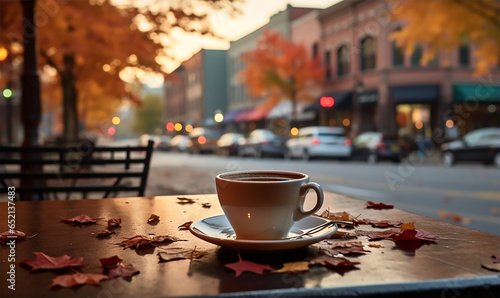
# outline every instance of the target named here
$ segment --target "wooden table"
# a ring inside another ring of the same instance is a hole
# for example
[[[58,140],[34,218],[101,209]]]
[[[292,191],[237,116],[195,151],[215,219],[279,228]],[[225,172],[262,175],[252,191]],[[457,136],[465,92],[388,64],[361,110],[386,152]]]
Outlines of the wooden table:
[[[416,228],[426,230],[441,237],[436,244],[424,245],[413,252],[399,249],[389,240],[378,241],[382,248],[368,247],[367,237],[358,237],[372,253],[351,259],[361,263],[357,268],[342,275],[324,267],[312,267],[309,272],[292,274],[267,272],[263,275],[244,273],[238,277],[223,265],[238,261],[237,254],[194,237],[189,231],[179,231],[178,226],[188,221],[194,221],[222,213],[215,195],[193,195],[187,197],[195,199],[195,204],[178,204],[177,196],[140,197],[93,200],[15,202],[15,227],[29,235],[37,233],[36,237],[15,242],[15,291],[9,290],[6,281],[10,263],[7,259],[11,249],[5,245],[1,246],[0,297],[146,297],[216,295],[233,297],[261,295],[296,296],[327,296],[414,297],[498,297],[500,290],[500,277],[498,273],[481,268],[481,263],[490,260],[491,255],[500,253],[500,237],[394,209],[388,210],[378,210],[366,209],[364,201],[326,192],[324,208],[329,207],[330,211],[345,211],[363,218],[400,220],[406,222],[415,222]],[[103,273],[99,259],[117,255],[127,263],[135,266],[141,272],[129,281],[119,278],[100,282],[98,286],[86,285],[74,288],[48,289],[52,279],[61,274],[71,274],[71,270],[45,271],[31,273],[19,265],[19,261],[36,258],[31,252],[41,252],[54,257],[66,254],[74,258],[83,256],[85,264],[77,269],[84,273]],[[198,260],[182,260],[159,263],[158,248],[152,247],[136,250],[123,248],[114,244],[125,238],[149,233],[160,235],[174,235],[186,240],[182,245],[208,251],[208,255]],[[286,253],[269,255],[240,254],[243,259],[269,264],[276,267],[285,262],[305,260],[318,253],[317,248],[310,247]],[[122,218],[121,226],[110,238],[98,239],[92,234],[106,229],[108,218]],[[83,214],[103,219],[92,225],[73,225],[62,223],[59,217],[70,218]],[[7,231],[7,203],[0,203],[0,230]],[[153,213],[160,216],[160,221],[155,224],[148,224],[147,219]],[[355,229],[370,230],[376,229],[363,225]],[[204,208],[201,203],[211,203],[211,208]]]

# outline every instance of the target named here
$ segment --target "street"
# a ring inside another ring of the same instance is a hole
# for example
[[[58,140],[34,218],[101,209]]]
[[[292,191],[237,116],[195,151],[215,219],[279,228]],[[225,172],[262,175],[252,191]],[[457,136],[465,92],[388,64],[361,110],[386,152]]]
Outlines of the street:
[[[396,208],[426,216],[462,225],[494,234],[500,235],[500,170],[480,164],[461,164],[451,168],[443,167],[436,158],[432,161],[424,160],[406,160],[399,164],[388,162],[382,162],[372,165],[355,161],[319,160],[308,161],[296,160],[285,160],[277,158],[265,158],[261,159],[208,155],[191,155],[184,153],[167,152],[155,150],[151,164],[151,173],[147,189],[166,185],[170,182],[176,191],[188,193],[215,193],[214,176],[220,173],[229,171],[263,169],[298,171],[308,174],[312,181],[318,182],[325,191],[335,192],[362,199],[389,204],[394,204]],[[161,195],[161,191],[156,190],[155,195]],[[165,175],[170,177],[165,180]],[[330,210],[336,212],[341,210]]]

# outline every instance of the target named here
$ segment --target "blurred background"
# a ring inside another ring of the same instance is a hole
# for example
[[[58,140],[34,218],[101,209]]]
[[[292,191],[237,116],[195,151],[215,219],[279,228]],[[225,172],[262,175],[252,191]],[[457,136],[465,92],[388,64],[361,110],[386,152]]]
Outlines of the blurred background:
[[[21,145],[25,138],[27,125],[37,131],[35,143],[45,146],[73,144],[87,138],[102,145],[145,144],[153,138],[156,146],[148,195],[180,193],[214,193],[213,176],[222,171],[255,168],[292,169],[309,173],[328,190],[366,199],[395,202],[398,208],[499,234],[500,218],[500,156],[500,0],[459,1],[455,0],[327,0],[323,1],[205,0],[136,1],[130,0],[0,0],[0,145]],[[28,38],[36,38],[36,60],[26,62],[23,54]],[[35,2],[34,23],[23,21],[23,10]],[[40,92],[21,83],[29,75],[40,83]],[[37,70],[27,73],[28,62]]]

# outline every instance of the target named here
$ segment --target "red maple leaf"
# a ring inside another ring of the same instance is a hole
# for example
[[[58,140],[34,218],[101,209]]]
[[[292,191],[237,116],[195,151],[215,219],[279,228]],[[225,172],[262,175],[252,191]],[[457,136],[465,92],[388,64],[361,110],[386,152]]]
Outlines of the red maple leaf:
[[[98,237],[102,238],[106,237],[109,237],[110,235],[115,233],[115,231],[111,231],[106,229],[107,230],[104,230],[95,234],[97,238]]]
[[[394,205],[389,205],[379,202],[381,203],[375,203],[371,201],[368,201],[367,203],[367,207],[365,208],[372,209],[380,210],[385,209],[390,209],[394,208]]]
[[[390,230],[378,231],[365,231],[359,230],[357,231],[357,235],[362,236],[368,236],[370,242],[371,241],[380,240],[388,238],[393,235],[400,233],[400,230],[396,229],[388,229]]]
[[[136,236],[126,239],[119,243],[115,244],[124,247],[124,249],[129,248],[138,248],[145,245],[150,245],[154,243],[159,243],[167,241],[171,242],[180,241],[186,241],[173,236],[168,235],[166,236],[159,236],[149,235],[151,236],[136,235]]]
[[[108,228],[110,228],[120,226],[121,222],[121,218],[112,218],[114,219],[109,219],[108,222]]]
[[[23,232],[22,231],[14,230],[10,230],[5,232],[0,233],[0,243],[2,243],[6,242],[10,240],[22,240],[26,238],[27,239],[35,237],[37,234],[35,233],[34,235],[28,236]]]
[[[353,262],[346,259],[345,258],[322,255],[315,258],[308,263],[313,264],[319,264],[325,266],[331,266],[335,267],[344,266],[352,266],[360,264],[359,262]]]
[[[70,287],[78,285],[87,284],[98,285],[100,281],[108,279],[108,276],[100,274],[90,274],[82,273],[76,272],[78,273],[67,275],[62,275],[55,277],[57,278],[52,279],[52,283],[49,287],[61,286],[62,287]]]
[[[234,263],[226,264],[224,266],[235,271],[235,276],[237,277],[243,273],[244,272],[252,272],[258,274],[263,274],[264,270],[273,270],[273,268],[266,264],[259,264],[254,262],[242,260],[240,254],[238,254],[239,260],[239,261]]]
[[[109,270],[108,276],[111,280],[111,278],[121,277],[126,278],[130,278],[134,275],[139,273],[141,272],[132,266],[134,265],[129,264],[125,265],[121,263],[116,267],[114,268]]]
[[[87,215],[81,215],[71,218],[62,218],[61,216],[61,221],[65,222],[66,223],[72,223],[89,224],[93,224],[97,222],[96,219],[94,219]]]
[[[123,260],[118,257],[116,255],[109,258],[107,258],[99,259],[99,260],[104,268],[113,268],[119,265]]]
[[[78,266],[82,265],[83,258],[79,258],[71,259],[71,256],[65,255],[58,257],[51,257],[41,252],[33,252],[36,256],[36,260],[25,260],[20,262],[20,264],[24,264],[31,267],[31,271],[42,269],[59,269],[72,266]]]
[[[438,239],[438,236],[432,234],[424,230],[418,229],[420,230],[405,230],[397,234],[391,235],[389,238],[395,241],[417,240],[422,241],[428,241],[433,242]]]

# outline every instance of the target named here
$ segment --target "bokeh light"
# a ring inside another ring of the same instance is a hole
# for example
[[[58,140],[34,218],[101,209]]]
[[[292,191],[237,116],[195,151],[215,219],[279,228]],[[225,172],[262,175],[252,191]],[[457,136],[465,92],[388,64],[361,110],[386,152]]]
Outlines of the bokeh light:
[[[109,127],[111,128],[107,128],[109,129],[107,130],[109,135],[114,135],[116,133],[116,129],[113,127]]]
[[[454,126],[454,122],[451,120],[447,120],[446,123],[446,127],[451,128]]]
[[[7,49],[6,49],[2,47],[1,49],[0,47],[0,61],[4,61],[7,57],[8,56],[8,52]]]
[[[221,123],[222,122],[224,118],[223,114],[219,112],[220,113],[217,113],[214,115],[214,119],[217,123]]]
[[[112,118],[112,122],[114,125],[118,125],[121,121],[121,119],[117,116],[116,116]]]
[[[204,136],[199,136],[197,140],[199,144],[203,145],[204,144],[206,143],[206,137]]]
[[[8,89],[4,89],[2,93],[5,99],[6,98],[11,98],[13,96],[13,92],[12,89],[6,88]]]
[[[290,133],[293,137],[294,136],[298,135],[298,128],[294,127],[292,127],[290,131]]]
[[[191,132],[193,130],[193,126],[189,124],[188,125],[187,124],[185,128],[186,132],[189,132],[187,133]]]
[[[342,124],[346,127],[350,125],[350,120],[348,118],[344,118],[346,119],[343,119]]]
[[[415,123],[415,127],[418,129],[422,129],[423,128],[423,124],[422,121],[418,121]]]
[[[172,122],[168,122],[166,125],[167,132],[168,131],[173,131],[174,129],[174,123]]]
[[[176,123],[174,127],[175,130],[177,131],[181,131],[183,126],[182,125],[181,123]]]

